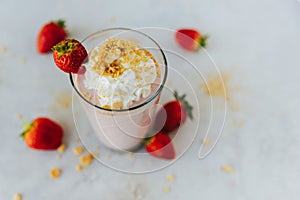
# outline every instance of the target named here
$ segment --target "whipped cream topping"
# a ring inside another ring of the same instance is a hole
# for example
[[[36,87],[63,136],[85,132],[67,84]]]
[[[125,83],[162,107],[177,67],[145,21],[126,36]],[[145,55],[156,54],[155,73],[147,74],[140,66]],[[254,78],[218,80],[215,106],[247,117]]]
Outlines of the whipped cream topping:
[[[101,107],[116,109],[125,109],[130,107],[133,103],[138,101],[142,98],[147,98],[151,92],[151,84],[154,83],[157,78],[160,77],[160,73],[157,62],[149,51],[141,48],[134,42],[117,38],[109,38],[102,44],[96,47],[89,52],[89,62],[85,65],[86,69],[84,84],[87,89],[91,89],[96,92],[99,103]]]

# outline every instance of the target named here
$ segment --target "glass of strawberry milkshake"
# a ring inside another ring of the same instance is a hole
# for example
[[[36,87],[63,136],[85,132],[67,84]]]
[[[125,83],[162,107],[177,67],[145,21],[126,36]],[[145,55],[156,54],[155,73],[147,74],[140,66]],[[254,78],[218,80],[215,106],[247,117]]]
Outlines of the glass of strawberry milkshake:
[[[155,133],[149,133],[149,129],[153,124],[156,111],[156,106],[159,101],[161,92],[164,86],[167,75],[167,61],[163,51],[155,40],[140,31],[126,28],[110,28],[95,33],[85,38],[82,42],[88,53],[88,57],[83,63],[79,70],[79,74],[70,73],[70,80],[73,87],[77,93],[96,135],[105,146],[115,150],[132,150],[138,147],[142,142],[144,138]]]

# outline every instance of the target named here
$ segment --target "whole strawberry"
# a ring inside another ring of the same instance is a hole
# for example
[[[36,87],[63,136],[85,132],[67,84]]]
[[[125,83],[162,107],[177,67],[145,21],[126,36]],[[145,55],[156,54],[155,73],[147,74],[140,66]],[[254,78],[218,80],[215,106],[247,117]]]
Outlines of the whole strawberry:
[[[158,132],[157,134],[147,139],[146,142],[145,148],[146,150],[149,154],[159,158],[170,159],[174,159],[175,157],[175,151],[173,145],[169,136],[161,132]]]
[[[80,66],[87,56],[87,52],[83,45],[78,41],[74,39],[66,39],[60,42],[52,48],[53,52],[53,56],[55,64],[62,70],[67,73],[78,73]]]
[[[67,34],[65,28],[65,22],[62,20],[56,20],[58,21],[53,21],[46,24],[42,27],[38,34],[37,41],[37,49],[39,53],[46,53],[50,52],[52,47],[61,41],[66,38]]]
[[[31,124],[26,126],[26,130],[20,135],[24,138],[26,144],[30,147],[34,149],[47,150],[54,150],[58,148],[61,145],[62,141],[63,133],[63,129],[60,125],[48,118],[42,117],[33,120]]]
[[[196,51],[200,49],[200,47],[205,47],[206,45],[206,41],[208,37],[205,35],[203,35],[198,31],[194,29],[180,29],[176,31],[175,35],[175,39],[178,44],[183,48],[190,51]]]
[[[191,105],[185,100],[186,95],[179,96],[176,90],[174,93],[174,98],[175,96],[176,100],[166,103],[163,107],[166,113],[166,120],[162,130],[163,131],[167,133],[172,131],[179,127],[180,125],[186,121],[188,115],[191,119],[193,119],[192,110],[193,109]],[[161,111],[162,112],[164,111],[162,110],[161,109],[158,113],[159,116]]]

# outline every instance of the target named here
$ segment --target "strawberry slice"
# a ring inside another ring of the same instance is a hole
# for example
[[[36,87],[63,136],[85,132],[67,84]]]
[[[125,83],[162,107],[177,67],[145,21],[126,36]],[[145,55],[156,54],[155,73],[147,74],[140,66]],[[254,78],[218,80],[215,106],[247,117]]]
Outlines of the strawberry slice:
[[[81,65],[86,58],[87,56],[87,52],[83,45],[78,41],[74,39],[66,39],[60,42],[52,48],[53,52],[53,56],[55,64],[63,71],[67,73],[71,73],[69,72],[76,73],[82,73],[80,69],[79,71]]]
[[[162,132],[158,132],[157,134],[147,139],[146,138],[146,143],[145,148],[146,150],[149,154],[159,158],[167,159],[171,160],[175,158],[175,151],[172,143],[170,137]]]
[[[49,22],[42,27],[39,32],[37,38],[37,51],[42,54],[50,52],[52,47],[67,37],[67,33],[65,29],[65,21],[61,20],[56,20],[58,21],[53,21]]]
[[[189,51],[196,51],[200,49],[200,47],[205,47],[206,45],[206,41],[208,37],[209,36],[203,35],[198,31],[194,29],[180,29],[176,31],[175,35],[175,39],[178,44],[183,48]]]

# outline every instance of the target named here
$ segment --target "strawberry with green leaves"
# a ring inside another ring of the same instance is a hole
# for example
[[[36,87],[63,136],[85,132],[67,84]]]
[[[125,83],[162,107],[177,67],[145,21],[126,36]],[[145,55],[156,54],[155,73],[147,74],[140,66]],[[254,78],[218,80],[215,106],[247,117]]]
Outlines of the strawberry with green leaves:
[[[58,21],[53,21],[49,22],[42,27],[38,34],[37,41],[37,49],[40,54],[41,52],[41,54],[50,52],[52,47],[67,37],[67,33],[65,29],[65,22],[62,20],[56,20]]]
[[[170,137],[162,132],[160,132],[155,135],[145,140],[146,142],[145,148],[148,153],[153,156],[160,158],[171,160],[175,158],[175,151],[171,140]]]
[[[206,41],[208,37],[205,35],[203,35],[198,31],[194,29],[189,29],[183,28],[185,29],[178,29],[175,34],[175,39],[178,44],[183,48],[189,51],[196,51],[200,49],[200,47],[205,47],[206,45]]]
[[[84,46],[78,41],[74,39],[65,39],[57,44],[52,48],[53,52],[53,56],[55,64],[63,71],[67,73],[78,73],[81,65],[86,58],[87,56],[87,52]]]
[[[163,109],[158,112],[158,116],[164,115],[161,113],[165,112],[166,114],[166,120],[164,125],[162,129],[165,133],[168,133],[178,128],[181,124],[185,122],[187,118],[187,115],[190,119],[194,119],[193,118],[192,112],[193,108],[188,102],[185,98],[187,98],[185,94],[181,96],[178,95],[177,91],[174,91],[174,94],[175,100],[171,101],[167,103],[163,106]]]
[[[25,126],[25,131],[20,135],[24,138],[25,142],[30,148],[42,150],[54,150],[58,148],[62,143],[63,133],[63,129],[59,124],[48,118],[42,117],[40,117],[35,119],[31,122],[32,123]]]

